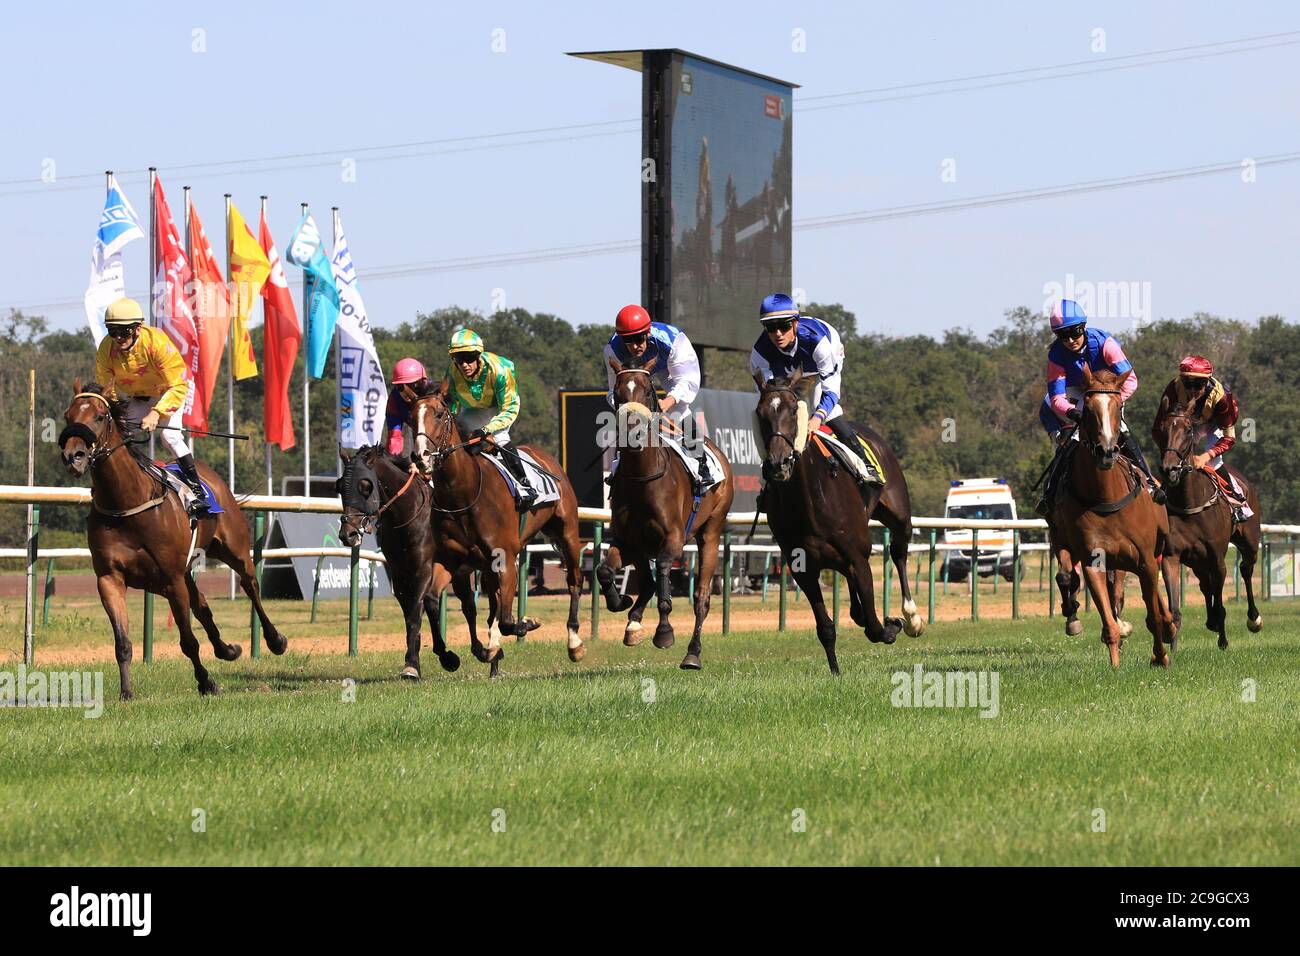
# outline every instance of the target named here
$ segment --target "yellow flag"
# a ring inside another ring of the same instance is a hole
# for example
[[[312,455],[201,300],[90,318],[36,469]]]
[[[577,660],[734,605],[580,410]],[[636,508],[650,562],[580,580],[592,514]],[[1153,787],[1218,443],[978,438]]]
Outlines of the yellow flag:
[[[229,206],[227,233],[229,239],[228,264],[234,314],[232,352],[233,376],[237,381],[256,376],[258,372],[247,324],[248,317],[271,270],[270,262],[258,241],[232,202]]]

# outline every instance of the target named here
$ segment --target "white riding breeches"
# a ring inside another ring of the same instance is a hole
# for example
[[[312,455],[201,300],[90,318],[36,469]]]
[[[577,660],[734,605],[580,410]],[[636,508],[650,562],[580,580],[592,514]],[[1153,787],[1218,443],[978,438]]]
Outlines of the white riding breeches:
[[[179,409],[169,417],[160,417],[158,429],[155,433],[170,450],[176,458],[191,454],[191,450],[186,441],[181,428],[183,424],[183,412]],[[154,409],[151,400],[142,398],[130,398],[125,405],[125,417],[137,422]],[[169,426],[166,430],[161,427]]]

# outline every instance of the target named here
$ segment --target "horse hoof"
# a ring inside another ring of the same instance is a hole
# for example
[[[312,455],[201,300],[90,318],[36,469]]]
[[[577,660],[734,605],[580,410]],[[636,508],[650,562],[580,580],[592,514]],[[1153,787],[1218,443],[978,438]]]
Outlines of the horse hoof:
[[[502,657],[503,651],[501,647],[497,646],[498,647],[490,647],[486,648],[484,660],[489,663],[494,663]]]
[[[1226,637],[1220,637],[1218,641],[1218,648],[1221,650],[1225,650],[1229,647],[1229,643]]]
[[[541,622],[533,617],[524,617],[521,622],[522,624],[522,629],[518,637],[530,631],[535,630],[541,627]]]
[[[1121,639],[1126,638],[1131,635],[1134,626],[1129,622],[1121,620],[1117,622],[1117,623],[1121,637]]]
[[[584,659],[586,655],[586,645],[581,643],[576,646],[568,648],[568,656],[571,662],[577,663]]]
[[[1170,666],[1170,658],[1168,653],[1164,653],[1161,658],[1158,658],[1153,654],[1151,658],[1151,666],[1155,667],[1157,666],[1167,668]]]
[[[1120,650],[1118,644],[1114,644],[1112,645],[1108,645],[1108,648],[1110,663],[1113,668],[1118,669],[1120,665]]]
[[[134,697],[133,691],[128,690],[124,690],[120,692],[119,699],[124,702],[130,702]]]
[[[242,654],[242,646],[238,644],[226,644],[223,649],[216,652],[218,659],[228,662],[238,659]]]
[[[273,633],[268,631],[265,636],[267,647],[273,654],[278,656],[284,654],[287,648],[287,639],[277,631]]]
[[[1083,632],[1083,622],[1076,618],[1066,622],[1065,633],[1069,636],[1077,636]]]
[[[1248,630],[1252,633],[1257,633],[1261,631],[1263,626],[1262,615],[1252,620],[1248,619],[1247,626]]]
[[[417,668],[410,666],[405,666],[398,676],[403,680],[418,682],[421,678],[420,672]]]
[[[475,659],[481,663],[489,663],[488,650],[484,644],[472,645],[471,652]]]
[[[198,690],[201,696],[216,695],[220,693],[220,689],[214,680],[209,679],[206,683],[199,684]]]
[[[896,641],[898,633],[902,630],[903,624],[902,620],[897,618],[888,618],[884,623],[881,635],[878,639],[871,638],[869,632],[867,636],[874,643],[882,643],[888,645],[892,645]]]
[[[644,639],[643,627],[640,621],[629,621],[626,626],[623,637],[623,642],[625,646],[633,647],[639,645]]]
[[[454,672],[459,669],[461,662],[459,656],[451,651],[447,651],[439,655],[439,662],[444,671],[450,672]]]
[[[655,647],[661,649],[666,649],[672,647],[675,642],[675,634],[671,624],[662,624],[656,628],[652,641]]]
[[[687,654],[679,665],[682,670],[702,670],[702,664],[698,655],[694,654]]]

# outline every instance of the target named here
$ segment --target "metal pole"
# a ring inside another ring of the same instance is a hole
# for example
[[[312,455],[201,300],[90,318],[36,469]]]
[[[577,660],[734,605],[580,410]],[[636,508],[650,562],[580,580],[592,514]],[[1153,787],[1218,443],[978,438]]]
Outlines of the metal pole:
[[[267,495],[273,495],[273,470],[271,445],[269,437],[265,435],[265,421],[264,423],[265,464]],[[264,363],[267,352],[266,331],[266,297],[259,296],[261,300],[264,334]],[[261,195],[260,200],[259,223],[266,218],[267,204],[267,196]]]
[[[603,521],[596,520],[593,527],[592,556],[591,593],[592,598],[591,611],[591,636],[593,641],[599,639],[600,599],[600,593],[596,575],[596,571],[601,559],[603,531]]]
[[[891,556],[891,530],[885,527],[883,535],[883,545],[882,556],[884,592],[882,606],[882,616],[888,619],[891,603],[892,567]]]
[[[522,623],[527,612],[528,594],[528,576],[530,565],[530,556],[526,543],[522,548],[519,557],[519,571],[517,575],[517,592],[518,622]],[[526,639],[522,628],[517,636],[517,643],[521,643]]]
[[[301,345],[303,353],[303,496],[310,496],[311,423],[310,414],[310,375],[308,369],[309,365],[310,311],[313,283],[313,279],[310,273],[304,269],[303,274],[302,330]],[[306,216],[308,209],[308,203],[300,203],[300,214]]]
[[[38,552],[39,506],[28,503],[27,508],[27,543],[28,549],[26,575],[26,602],[24,618],[24,663],[30,667],[34,662],[35,600],[36,577],[35,568]],[[34,368],[29,370],[29,432],[27,470],[27,487],[34,487],[35,409],[35,384],[36,374]]]
[[[336,332],[333,339],[334,352],[335,396],[334,406],[336,423],[335,442],[335,475],[342,475],[341,442],[343,437],[338,429],[338,410],[341,406],[341,352],[340,335]],[[332,219],[332,250],[337,249],[339,233],[339,225],[338,206],[331,207]]]
[[[933,623],[935,619],[935,590],[936,574],[935,569],[937,534],[937,529],[930,528],[929,553],[928,586],[928,612],[927,623]]]
[[[722,594],[723,598],[723,610],[722,631],[724,635],[730,634],[730,611],[732,584],[732,566],[731,535],[730,531],[724,531],[723,538],[723,557],[724,573]]]
[[[350,558],[349,627],[349,656],[358,656],[358,623],[359,601],[359,559],[360,543],[352,547]]]
[[[230,286],[231,278],[230,260],[232,237],[230,227],[231,194],[227,193],[224,197],[225,203],[225,224],[226,268],[227,283],[235,295],[235,313],[228,325],[227,358],[227,393],[228,433],[235,433],[234,379],[233,375],[234,333],[236,320],[242,301],[242,290]],[[232,496],[236,491],[235,474],[235,442],[233,438],[228,440],[228,486]],[[234,601],[236,593],[236,577],[232,568],[228,578],[229,599]]]
[[[315,623],[317,619],[317,607],[322,565],[327,558],[323,555],[318,557],[315,572],[312,595],[312,607],[310,619],[311,623]]]
[[[979,575],[978,540],[978,529],[972,529],[972,544],[971,559],[969,571],[969,579],[971,583],[971,617],[972,621],[978,621],[978,579]]]
[[[764,552],[763,579],[760,604],[766,603],[770,572],[770,564],[772,556],[770,552]]]
[[[1020,531],[1016,528],[1013,532],[1013,572],[1012,595],[1012,618],[1017,621],[1020,617]]]
[[[157,242],[156,184],[157,176],[156,167],[148,167],[149,206],[149,247],[150,251],[148,283],[148,310],[147,323],[151,326],[156,325],[156,288],[159,269],[159,252]],[[151,432],[149,443],[149,459],[156,459],[155,446],[155,435]]]
[[[54,574],[55,558],[49,558],[47,561],[47,566],[43,596],[42,626],[48,626],[50,599],[54,591]]]
[[[262,554],[263,550],[266,521],[266,513],[259,510],[254,515],[253,559],[255,567],[255,577],[260,591],[262,583],[264,562]],[[255,660],[261,656],[261,623],[255,609],[250,603],[251,655]]]
[[[784,554],[782,554],[779,581],[779,618],[778,631],[786,631],[787,613],[787,595],[789,575],[788,565]]]

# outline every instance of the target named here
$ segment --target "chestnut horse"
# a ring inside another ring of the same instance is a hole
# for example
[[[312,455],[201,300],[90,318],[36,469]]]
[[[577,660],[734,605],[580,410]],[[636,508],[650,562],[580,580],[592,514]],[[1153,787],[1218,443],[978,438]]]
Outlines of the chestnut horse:
[[[915,637],[926,627],[911,595],[906,563],[911,534],[910,494],[898,459],[882,437],[858,423],[854,430],[871,444],[886,479],[886,487],[861,491],[856,478],[835,460],[808,446],[808,409],[799,390],[803,372],[797,369],[792,375],[761,382],[756,414],[765,454],[763,504],[773,536],[814,613],[818,637],[823,646],[832,674],[840,673],[835,650],[836,623],[826,611],[819,574],[825,567],[844,575],[849,586],[851,618],[873,643],[893,644],[900,629]],[[898,571],[905,618],[889,618],[882,624],[876,612],[871,564],[872,547],[870,521],[873,516],[892,530],[890,555]]]
[[[113,630],[123,701],[133,697],[129,665],[133,655],[128,629],[126,588],[139,588],[166,597],[179,632],[181,649],[191,661],[200,694],[218,693],[218,687],[200,661],[199,646],[190,622],[191,610],[203,626],[218,659],[231,662],[241,656],[242,646],[223,642],[209,606],[189,574],[189,563],[198,548],[234,569],[263,626],[269,650],[283,655],[288,643],[266,616],[250,554],[251,536],[240,507],[222,479],[206,465],[198,464],[200,474],[225,512],[199,520],[194,530],[179,497],[149,472],[135,447],[145,440],[120,419],[122,406],[107,399],[96,385],[83,389],[79,378],[73,384],[74,396],[65,414],[66,426],[59,438],[64,466],[75,477],[91,476],[92,507],[87,516],[87,535],[100,598]]]
[[[582,586],[581,549],[578,532],[578,506],[573,488],[556,459],[534,446],[514,446],[527,452],[558,481],[560,500],[541,505],[520,516],[509,488],[495,465],[483,458],[481,439],[466,440],[461,426],[448,407],[448,384],[445,380],[422,396],[410,392],[410,418],[415,436],[414,462],[421,475],[428,479],[433,493],[429,506],[435,543],[435,559],[446,567],[463,602],[466,595],[462,589],[471,570],[478,570],[489,601],[489,644],[484,648],[470,631],[475,658],[494,667],[502,654],[500,634],[524,635],[528,622],[514,621],[513,604],[518,585],[518,554],[540,531],[561,554],[571,603],[566,624],[569,660],[576,662],[584,657],[587,649],[579,636],[578,611]]]
[[[659,439],[660,427],[675,432],[679,426],[651,410],[659,407],[651,375],[657,359],[643,365],[610,361],[616,375],[613,390],[617,415],[619,462],[611,492],[610,547],[595,572],[609,609],[614,612],[629,610],[623,641],[626,646],[637,646],[644,638],[641,621],[650,597],[657,594],[658,623],[652,641],[657,648],[670,648],[676,640],[670,617],[672,608],[671,565],[681,557],[688,535],[696,539],[698,568],[695,578],[693,635],[679,667],[690,670],[701,669],[701,631],[710,608],[713,579],[717,567],[719,543],[734,496],[734,484],[730,462],[707,438],[702,441],[716,452],[723,472],[696,504],[692,477],[683,461]],[[636,600],[617,592],[615,577],[627,558],[638,569]]]
[[[1166,477],[1170,531],[1169,548],[1163,560],[1164,579],[1176,636],[1181,627],[1181,564],[1188,564],[1197,576],[1207,609],[1206,629],[1218,633],[1218,648],[1228,648],[1223,590],[1227,577],[1225,558],[1230,540],[1237,545],[1248,602],[1247,627],[1252,633],[1262,629],[1262,618],[1255,602],[1252,575],[1260,547],[1261,533],[1260,507],[1257,492],[1235,468],[1227,467],[1245,491],[1253,515],[1241,524],[1234,524],[1232,507],[1214,476],[1191,466],[1191,459],[1196,452],[1196,428],[1186,407],[1176,406],[1168,413],[1161,441],[1161,467]]]
[[[1159,583],[1160,561],[1168,546],[1169,520],[1164,507],[1155,503],[1145,489],[1145,480],[1120,453],[1121,389],[1131,370],[1118,376],[1106,370],[1093,372],[1085,365],[1083,369],[1084,396],[1078,446],[1071,455],[1065,479],[1058,485],[1052,516],[1056,544],[1068,551],[1068,564],[1082,563],[1084,577],[1103,622],[1102,641],[1107,645],[1111,666],[1118,666],[1123,635],[1113,607],[1107,571],[1136,573],[1147,610],[1146,624],[1153,637],[1152,665],[1169,666],[1165,645],[1172,633],[1172,619]]]
[[[420,680],[420,643],[421,613],[426,614],[432,629],[434,651],[444,671],[455,672],[461,664],[458,655],[448,649],[439,624],[441,595],[452,579],[445,567],[434,560],[435,547],[430,520],[431,490],[407,459],[393,456],[377,445],[356,450],[340,449],[344,472],[335,484],[345,509],[340,520],[339,540],[349,548],[359,545],[364,534],[373,530],[386,561],[393,592],[403,611],[407,637],[405,665],[399,676],[408,680]],[[477,640],[472,583],[467,572],[454,586],[475,644]]]

